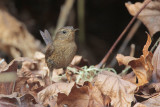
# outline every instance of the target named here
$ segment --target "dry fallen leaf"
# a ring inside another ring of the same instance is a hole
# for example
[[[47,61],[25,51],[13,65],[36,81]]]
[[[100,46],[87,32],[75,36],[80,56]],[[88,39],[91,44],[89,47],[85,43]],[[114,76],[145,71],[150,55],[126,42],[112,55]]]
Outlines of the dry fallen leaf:
[[[46,78],[44,77],[48,76],[49,72],[49,70],[45,62],[45,58],[44,54],[43,54],[40,52],[36,52],[34,56],[34,57],[33,61],[35,62],[27,61],[26,61],[22,63],[22,67],[19,71],[18,73],[19,77],[29,77],[33,76],[31,77],[35,76],[38,76],[42,78]]]
[[[160,102],[159,104],[160,100],[160,95],[156,95],[158,96],[155,96],[151,98],[148,99],[148,100],[141,102],[143,104],[147,106],[145,107],[160,107]]]
[[[154,0],[156,1],[151,1],[143,11],[139,14],[138,19],[141,20],[148,29],[152,37],[157,31],[160,31],[160,1],[158,0]],[[137,2],[134,4],[129,3],[125,3],[125,5],[127,8],[129,12],[132,16],[135,16],[136,14],[141,8],[144,4],[145,0],[143,3]]]
[[[17,92],[15,92],[9,95],[0,94],[0,107],[34,107],[37,103],[35,99],[32,95],[28,94],[22,95],[24,96],[19,96]]]
[[[18,63],[21,62],[28,61],[33,63],[37,63],[35,61],[29,58],[25,57],[19,57],[17,58],[16,58],[9,63],[6,67],[1,70],[3,71],[0,71],[1,72],[15,71],[17,71],[18,67]]]
[[[111,99],[111,105],[117,107],[129,107],[131,106],[131,102],[135,100],[134,95],[134,91],[136,90],[137,86],[129,82],[124,80],[119,76],[113,73],[105,71],[106,72],[102,72],[102,74],[98,74],[98,75],[95,79],[95,86],[96,86],[100,89],[104,96],[105,95],[106,95],[110,97]]]
[[[116,58],[118,62],[119,65],[126,65],[127,66],[129,62],[136,59],[137,58],[135,58],[131,56],[125,56],[121,54],[117,54]]]
[[[152,74],[152,71],[153,69],[151,65],[150,67],[151,63],[152,54],[149,54],[147,57],[147,61],[145,59],[143,55],[139,58],[137,58],[134,60],[127,59],[130,57],[126,57],[122,55],[120,56],[123,56],[123,60],[126,60],[131,61],[127,64],[130,65],[136,76],[138,80],[138,84],[136,85],[140,86],[145,84],[148,83],[151,78]],[[145,63],[148,62],[150,64]],[[134,80],[136,79],[134,78],[133,78]],[[132,82],[135,83],[135,82],[136,81]],[[133,59],[132,57],[131,59]]]
[[[0,93],[3,94],[11,94],[13,90],[14,83],[18,78],[17,71],[18,67],[18,63],[25,61],[29,61],[34,63],[34,61],[28,58],[22,57],[24,58],[20,57],[18,58],[17,58],[13,60],[6,66],[2,69],[1,68],[0,74],[0,78],[1,76],[0,81],[0,89],[1,87]]]
[[[89,107],[101,107],[105,106],[103,102],[103,99],[104,101],[101,91],[97,88],[99,87],[94,86],[90,86],[89,91],[89,96],[90,94],[89,98],[90,97]],[[109,101],[109,103],[110,103],[110,102]]]
[[[71,83],[55,83],[47,87],[38,93],[38,96],[37,94],[39,102],[43,103],[44,105],[49,104],[50,101],[52,97],[53,97],[53,98],[58,96],[58,93],[63,93],[67,95],[70,95],[68,94],[72,91],[71,90],[75,83],[73,82]]]
[[[150,80],[152,75],[153,67],[151,66],[152,67],[148,66],[148,64],[146,62],[147,59],[148,61],[147,62],[150,62],[151,65],[151,60],[150,59],[152,58],[148,58],[145,60],[146,59],[142,56],[136,60],[133,60],[129,62],[129,64],[133,70],[135,74],[136,75],[138,80],[138,84],[136,85],[140,86],[145,85],[143,84],[149,83]],[[149,56],[148,54],[148,57],[152,57],[151,53]]]
[[[20,105],[20,101],[17,97],[18,94],[16,93],[11,93],[13,94],[9,95],[0,94],[0,107],[16,107]]]
[[[150,90],[153,89],[157,92],[160,92],[160,83],[151,83],[148,87]]]
[[[26,94],[29,90],[29,89],[26,82],[29,78],[24,77],[20,77],[16,80],[15,85],[14,92],[17,92],[22,94],[22,95]]]
[[[64,70],[61,68],[59,69],[54,69],[52,75],[52,81],[55,82],[63,82],[63,79],[59,77],[59,75],[63,75],[64,74]]]
[[[58,107],[66,107],[64,106],[71,107],[88,107],[89,105],[89,97],[88,90],[88,86],[79,87],[78,88],[75,84],[68,96],[67,95],[62,93],[58,94],[58,96],[57,103]],[[96,106],[91,106],[94,107]]]
[[[38,52],[35,52],[34,56],[34,60],[38,62],[37,66],[40,71],[41,69],[41,72],[39,72],[44,78],[48,73],[49,75],[49,70],[45,61],[45,55],[43,53],[36,51]]]
[[[71,63],[71,65],[78,66],[80,67],[89,65],[87,60],[85,59],[81,56],[75,55]]]
[[[140,103],[136,103],[133,107],[148,107],[146,106],[145,105]]]
[[[121,77],[123,78],[123,79],[128,81],[134,84],[136,84],[136,77],[133,71],[132,72]]]
[[[130,61],[128,65],[130,65],[132,68],[134,72],[138,79],[138,85],[140,86],[145,84],[149,82],[152,76],[153,68],[152,61],[152,57],[153,57],[152,53],[148,51],[148,49],[151,43],[151,37],[149,35],[148,33],[148,38],[146,43],[143,49],[143,55],[139,56],[141,57],[135,60]]]
[[[0,58],[0,72],[5,68],[7,67],[7,64],[5,60]]]
[[[16,80],[17,78],[16,69],[15,71],[11,71],[11,70],[7,72],[3,71],[4,69],[8,68],[8,66],[4,59],[0,59],[0,82],[11,82]],[[12,64],[10,65],[14,67],[16,65]]]
[[[3,83],[4,82],[0,83],[0,94],[4,94],[7,95],[12,94],[14,83],[15,82],[9,82],[5,83],[7,82]]]
[[[36,78],[23,77],[19,77],[17,81],[15,83],[14,90],[12,91],[17,92],[22,95],[29,94],[33,96],[33,97],[37,99],[37,93],[41,91],[43,88],[44,90],[44,87],[48,86],[44,83],[45,79],[43,80],[39,79],[41,78],[34,77]]]
[[[29,57],[33,57],[34,53],[40,48],[40,42],[37,40],[29,33],[24,24],[19,21],[12,16],[7,10],[4,6],[5,5],[1,5],[0,8],[0,41],[1,39],[0,45],[0,49],[2,50],[9,55],[10,55],[14,58],[22,56]]]
[[[146,58],[148,56],[150,52],[148,50],[150,46],[152,41],[150,36],[151,35],[147,34],[147,41],[143,48],[143,52],[142,50],[144,58]]]
[[[36,51],[35,56],[33,61],[25,60],[22,64],[22,65],[21,69],[18,69],[17,72],[18,78],[16,82],[15,83],[14,91],[17,92],[18,92],[22,95],[26,94],[27,93],[28,93],[35,97],[35,98],[37,97],[37,93],[46,87],[50,84],[49,77],[47,75],[48,71],[46,70],[49,68],[45,69],[43,68],[47,66],[44,59],[44,54],[40,53],[41,52],[37,52]]]
[[[160,82],[160,42],[159,44],[155,51],[153,55],[152,62],[154,68],[152,77],[152,81],[155,82]]]
[[[17,75],[18,63],[22,62],[27,61],[34,63],[36,62],[31,59],[23,57],[18,57],[20,58],[17,58],[11,61],[7,66],[2,69],[1,68],[0,74],[0,78],[1,76],[0,81],[1,82],[11,82],[16,80],[17,79]]]
[[[19,96],[20,103],[20,107],[34,107],[35,103],[36,105],[37,103],[34,97],[30,94],[26,94],[24,95],[20,97]]]
[[[150,94],[149,89],[146,88],[146,90],[144,89],[145,90],[141,90],[141,92],[135,94],[135,99],[136,97],[137,101],[141,101],[140,102],[148,99],[158,95],[160,93],[156,93]],[[140,90],[139,88],[138,92]]]
[[[76,57],[75,55],[71,63],[73,65],[78,65],[82,59],[82,56],[80,56],[76,55]]]

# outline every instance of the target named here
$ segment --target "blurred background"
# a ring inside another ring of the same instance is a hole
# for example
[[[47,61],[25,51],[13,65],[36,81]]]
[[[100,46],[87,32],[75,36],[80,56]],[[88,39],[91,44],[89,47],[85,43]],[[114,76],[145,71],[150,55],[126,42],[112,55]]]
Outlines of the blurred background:
[[[19,56],[23,56],[32,57],[33,53],[38,50],[44,52],[45,44],[40,35],[39,30],[47,29],[54,37],[54,35],[57,29],[63,26],[73,26],[74,28],[78,28],[81,30],[77,34],[77,41],[79,49],[78,54],[89,60],[90,64],[98,64],[102,59],[108,51],[120,34],[130,21],[132,17],[127,10],[125,6],[125,2],[129,2],[126,0],[1,0],[0,3],[0,57],[5,58],[8,62],[14,58]],[[147,31],[146,27],[142,24],[140,24],[133,37],[129,42],[127,46],[123,52],[124,55],[130,55],[130,48],[131,44],[135,44],[135,57],[139,57],[142,53],[142,49],[146,41],[146,36],[145,31]],[[120,42],[111,55],[108,61],[107,60],[107,64],[111,67],[115,66],[117,64],[110,64],[115,56],[116,56],[117,52],[126,36],[125,36]],[[142,0],[133,0],[132,3],[134,3],[138,1],[142,2]],[[126,34],[127,34],[130,30]]]

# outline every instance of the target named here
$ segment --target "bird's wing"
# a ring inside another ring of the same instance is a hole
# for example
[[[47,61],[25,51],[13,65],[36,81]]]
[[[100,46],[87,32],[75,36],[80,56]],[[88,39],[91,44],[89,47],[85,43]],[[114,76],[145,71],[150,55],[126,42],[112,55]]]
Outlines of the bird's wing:
[[[42,37],[46,44],[47,45],[54,43],[53,42],[53,40],[50,35],[48,31],[46,30],[45,29],[43,33],[40,29],[40,33]]]
[[[45,52],[46,57],[50,57],[53,53],[55,49],[54,48],[53,44],[51,44],[47,46],[46,54]]]

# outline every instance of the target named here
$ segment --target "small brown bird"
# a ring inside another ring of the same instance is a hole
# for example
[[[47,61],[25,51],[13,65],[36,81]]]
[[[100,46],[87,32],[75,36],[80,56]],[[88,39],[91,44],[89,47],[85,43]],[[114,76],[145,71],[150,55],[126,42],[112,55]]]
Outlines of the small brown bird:
[[[68,27],[63,27],[57,31],[56,35],[55,36],[54,40],[53,41],[48,31],[46,29],[44,32],[40,31],[41,34],[47,46],[47,49],[45,55],[45,60],[49,69],[50,69],[51,74],[53,70],[53,69],[64,68],[66,68],[71,62],[76,53],[77,47],[76,43],[75,42],[75,31],[78,29],[75,29],[71,26],[66,26]]]

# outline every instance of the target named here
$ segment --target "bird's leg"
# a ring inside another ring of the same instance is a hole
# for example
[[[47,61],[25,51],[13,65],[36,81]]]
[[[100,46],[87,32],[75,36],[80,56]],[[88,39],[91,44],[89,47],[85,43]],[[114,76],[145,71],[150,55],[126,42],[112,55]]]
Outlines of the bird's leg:
[[[48,77],[49,77],[47,81],[49,81],[49,83],[52,83],[52,80],[53,70],[51,71],[52,70],[48,70],[50,71]]]

